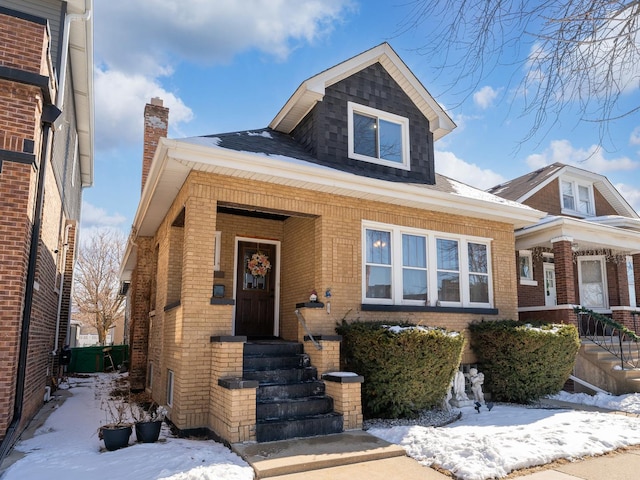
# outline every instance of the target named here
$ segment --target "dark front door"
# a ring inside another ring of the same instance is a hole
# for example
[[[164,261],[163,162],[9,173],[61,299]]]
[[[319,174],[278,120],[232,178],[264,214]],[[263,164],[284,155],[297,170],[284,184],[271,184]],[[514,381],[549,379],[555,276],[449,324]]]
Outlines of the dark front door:
[[[235,329],[235,334],[254,337],[274,336],[274,311],[276,268],[276,246],[271,244],[262,244],[255,242],[243,242],[238,243],[238,252]]]

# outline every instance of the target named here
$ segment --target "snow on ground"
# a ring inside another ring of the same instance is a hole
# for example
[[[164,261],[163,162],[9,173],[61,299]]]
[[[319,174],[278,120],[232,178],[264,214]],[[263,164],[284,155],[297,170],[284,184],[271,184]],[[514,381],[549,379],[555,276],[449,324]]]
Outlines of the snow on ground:
[[[586,456],[600,454],[625,446],[640,444],[640,417],[605,413],[523,407],[497,403],[490,412],[484,406],[478,414],[472,407],[461,409],[461,419],[445,427],[412,425],[369,429],[370,433],[403,446],[410,455],[425,465],[438,465],[453,472],[460,479],[471,480],[503,477],[512,470],[546,463],[561,458],[576,459]],[[70,480],[101,479],[208,480],[253,480],[253,471],[244,461],[219,443],[212,441],[177,439],[163,426],[160,442],[153,444],[137,444],[133,434],[129,447],[112,452],[105,451],[97,433],[98,426],[106,420],[101,407],[102,399],[110,390],[114,374],[97,374],[86,378],[69,378],[72,396],[54,411],[32,439],[21,441],[15,449],[27,454],[7,470],[1,480],[39,480],[43,478],[64,478]],[[640,413],[640,394],[616,397],[601,395],[594,397],[561,393],[553,399]]]

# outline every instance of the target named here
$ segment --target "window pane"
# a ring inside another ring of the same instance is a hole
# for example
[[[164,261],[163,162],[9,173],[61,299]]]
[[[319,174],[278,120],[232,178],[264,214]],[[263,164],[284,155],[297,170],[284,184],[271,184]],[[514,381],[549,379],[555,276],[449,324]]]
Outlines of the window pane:
[[[438,301],[445,301],[460,302],[459,276],[457,273],[452,273],[438,272]]]
[[[401,124],[393,123],[379,118],[380,140],[380,158],[395,162],[402,163],[402,128]]]
[[[582,278],[582,283],[602,283],[602,276],[601,261],[597,260],[581,260]]]
[[[468,243],[468,253],[469,271],[477,273],[488,273],[487,258],[487,249],[486,245],[474,243]]]
[[[408,300],[418,300],[427,301],[427,279],[426,270],[408,269],[403,269],[403,299]]]
[[[489,303],[488,284],[488,276],[484,275],[469,275],[470,302]]]
[[[437,239],[437,267],[438,269],[459,271],[458,250],[458,242],[455,240]]]
[[[366,247],[367,251],[366,258],[366,263],[371,263],[387,265],[391,265],[390,232],[379,231],[375,230],[366,230]]]
[[[376,123],[376,118],[366,116],[353,112],[353,118],[354,152],[360,154],[376,158],[378,157],[377,152]]]
[[[402,235],[403,247],[403,266],[426,268],[426,238],[424,237],[412,235]]]
[[[519,266],[520,276],[521,278],[530,279],[532,278],[532,273],[530,263],[530,258],[527,256],[520,256],[519,259]]]
[[[602,264],[600,260],[583,260],[580,262],[581,276],[581,284],[580,288],[581,296],[580,300],[581,304],[587,307],[605,307],[605,301],[604,288],[602,270]]]
[[[575,204],[572,183],[563,181],[562,185],[563,207],[567,209],[575,210]]]
[[[581,212],[586,213],[591,213],[590,201],[589,190],[586,186],[578,186],[579,200],[579,207]]]
[[[376,298],[391,299],[391,267],[366,266],[366,298]]]

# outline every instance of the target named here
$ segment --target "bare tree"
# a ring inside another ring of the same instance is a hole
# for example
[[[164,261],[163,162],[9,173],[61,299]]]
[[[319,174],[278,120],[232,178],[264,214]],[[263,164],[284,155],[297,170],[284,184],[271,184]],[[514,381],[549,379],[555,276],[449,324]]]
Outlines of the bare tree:
[[[124,314],[124,297],[119,294],[119,268],[125,245],[124,235],[111,231],[100,231],[85,243],[80,245],[79,253],[76,267],[73,299],[80,318],[83,323],[92,325],[96,328],[100,345],[104,345],[108,332]]]
[[[524,100],[523,116],[532,114],[534,120],[526,140],[532,137],[545,125],[548,131],[558,122],[561,112],[576,109],[576,120],[599,122],[601,141],[609,121],[629,115],[640,109],[639,105],[622,105],[622,95],[640,87],[640,1],[604,0],[413,0],[408,3],[411,10],[402,25],[403,31],[429,27],[428,40],[418,51],[434,58],[445,58],[439,68],[456,71],[450,88],[463,88],[466,99],[495,68],[507,66],[512,68],[514,78],[519,78],[518,69],[523,69],[516,91]]]

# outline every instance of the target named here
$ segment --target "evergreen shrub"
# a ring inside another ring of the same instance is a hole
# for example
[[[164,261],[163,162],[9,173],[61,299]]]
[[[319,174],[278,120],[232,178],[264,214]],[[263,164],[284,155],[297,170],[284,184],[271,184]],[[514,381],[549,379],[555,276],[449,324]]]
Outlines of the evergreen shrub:
[[[579,335],[576,326],[565,324],[547,324],[540,322],[523,323],[511,320],[479,322],[470,325],[470,336],[471,346],[480,363],[480,369],[485,374],[484,390],[490,392],[493,400],[520,403],[527,403],[543,396],[559,392],[571,374],[580,345]]]
[[[415,326],[406,324],[358,321],[351,323],[344,322],[335,329],[343,338],[343,366],[345,370],[352,371],[364,376],[362,388],[363,412],[366,418],[389,418],[414,417],[422,410],[440,405],[459,366],[465,339],[459,332],[448,332],[442,329]]]

